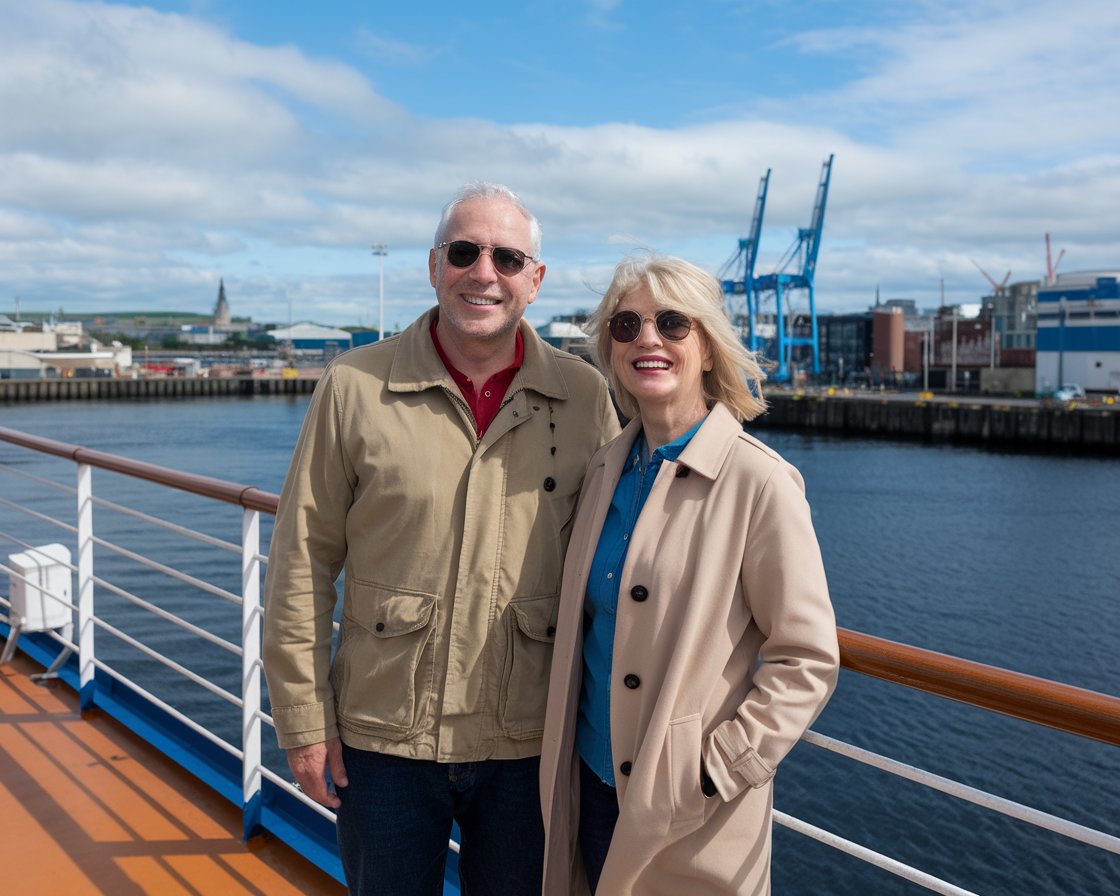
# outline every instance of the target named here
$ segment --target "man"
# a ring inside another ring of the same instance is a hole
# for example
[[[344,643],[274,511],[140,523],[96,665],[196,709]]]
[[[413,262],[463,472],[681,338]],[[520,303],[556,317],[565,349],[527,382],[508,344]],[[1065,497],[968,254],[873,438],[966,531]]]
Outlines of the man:
[[[396,337],[345,353],[328,367],[311,402],[281,496],[271,547],[266,587],[264,661],[278,738],[303,793],[338,812],[339,847],[348,884],[354,894],[439,894],[452,820],[461,828],[460,875],[464,893],[510,896],[540,892],[543,839],[537,776],[562,561],[580,483],[591,453],[619,431],[605,382],[591,366],[542,342],[522,317],[543,282],[539,224],[510,190],[490,183],[464,187],[444,210],[428,260],[438,305]],[[346,569],[341,631],[336,656],[330,661],[336,577]]]

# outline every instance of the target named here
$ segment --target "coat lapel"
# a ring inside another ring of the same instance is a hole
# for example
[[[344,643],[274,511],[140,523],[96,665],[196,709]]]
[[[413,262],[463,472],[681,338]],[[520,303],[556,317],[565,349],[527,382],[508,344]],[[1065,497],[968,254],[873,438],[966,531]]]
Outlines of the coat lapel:
[[[573,534],[573,544],[569,545],[569,564],[571,569],[579,571],[578,594],[582,595],[585,591],[588,577],[601,532],[618,482],[632,445],[641,428],[640,419],[636,418],[629,422],[620,435],[603,447],[590,464],[580,498],[580,503],[591,502],[582,531]],[[583,518],[582,512],[577,508],[578,517]]]

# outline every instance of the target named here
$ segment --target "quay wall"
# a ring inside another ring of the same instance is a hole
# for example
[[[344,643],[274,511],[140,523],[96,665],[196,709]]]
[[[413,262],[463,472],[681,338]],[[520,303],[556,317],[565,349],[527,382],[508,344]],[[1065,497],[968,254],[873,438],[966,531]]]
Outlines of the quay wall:
[[[0,380],[0,403],[111,399],[157,399],[212,396],[217,397],[312,393],[318,377],[298,377],[292,378],[243,376],[214,378],[175,377],[141,379],[123,379],[94,377],[45,379]]]
[[[1098,406],[1035,401],[1001,404],[999,400],[931,399],[900,395],[835,395],[768,390],[769,411],[751,423],[751,428],[779,427],[847,435],[916,439],[938,442],[961,442],[1120,455],[1120,404]],[[146,379],[80,378],[21,380],[0,380],[0,403],[111,399],[152,399],[311,394],[318,376],[307,375],[293,378],[251,376],[212,378],[173,377]]]
[[[957,442],[1080,451],[1120,455],[1120,405],[1091,406],[1040,401],[1001,404],[996,400],[979,401],[938,399],[926,400],[902,396],[833,396],[802,393],[767,392],[768,412],[751,423],[752,428],[778,427],[848,435],[910,438],[936,442]]]

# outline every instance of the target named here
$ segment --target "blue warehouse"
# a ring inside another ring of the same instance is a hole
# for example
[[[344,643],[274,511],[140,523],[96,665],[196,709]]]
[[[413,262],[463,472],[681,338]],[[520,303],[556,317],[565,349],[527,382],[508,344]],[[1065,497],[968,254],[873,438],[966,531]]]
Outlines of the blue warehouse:
[[[1041,286],[1037,298],[1037,334],[1036,389],[1041,394],[1048,394],[1062,384],[1077,383],[1088,391],[1120,393],[1120,272],[1080,272],[1058,275],[1053,283]]]

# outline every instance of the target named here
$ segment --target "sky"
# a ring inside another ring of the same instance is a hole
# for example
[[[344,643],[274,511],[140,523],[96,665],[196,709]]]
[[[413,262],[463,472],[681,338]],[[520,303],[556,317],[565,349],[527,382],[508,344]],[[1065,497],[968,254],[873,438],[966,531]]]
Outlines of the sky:
[[[756,274],[770,273],[811,218],[823,162],[834,157],[815,282],[818,313],[865,310],[876,298],[914,298],[920,307],[977,302],[995,282],[1040,279],[1046,274],[1046,233],[1059,271],[1120,270],[1120,4],[1106,0],[953,0],[772,2],[616,0],[422,3],[159,0],[150,3],[0,0],[0,313],[167,311],[210,313],[223,280],[232,313],[259,322],[378,326],[382,294],[386,329],[405,327],[433,302],[426,260],[442,206],[464,182],[489,179],[512,187],[541,221],[546,276],[528,318],[535,324],[596,305],[619,258],[639,250],[682,256],[717,274],[747,236],[761,177],[771,171]],[[808,308],[804,293],[789,297],[793,310]]]

